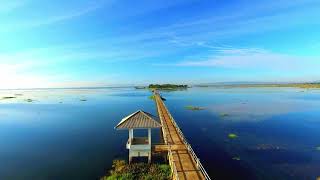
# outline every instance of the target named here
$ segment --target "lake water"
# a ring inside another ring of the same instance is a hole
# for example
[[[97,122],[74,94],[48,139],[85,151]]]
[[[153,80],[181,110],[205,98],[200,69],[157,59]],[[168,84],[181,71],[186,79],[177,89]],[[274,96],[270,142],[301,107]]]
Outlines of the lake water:
[[[167,99],[166,104],[210,175],[214,179],[241,179],[245,180],[258,179],[280,179],[297,180],[306,179],[315,180],[320,174],[320,145],[320,90],[308,90],[293,88],[191,88],[185,91],[163,92],[163,96]],[[44,180],[97,179],[106,173],[110,167],[113,159],[122,158],[127,159],[127,151],[125,145],[128,135],[128,131],[117,131],[113,128],[123,117],[137,110],[141,109],[156,115],[156,108],[154,102],[148,98],[152,94],[148,91],[129,88],[108,88],[104,89],[59,89],[37,90],[0,90],[0,97],[17,95],[17,98],[0,100],[0,180]],[[185,109],[186,105],[204,106],[206,110],[192,111]],[[158,139],[159,131],[153,131],[154,139]],[[236,134],[237,138],[231,139],[227,136],[231,133]],[[32,103],[26,100],[32,98]]]

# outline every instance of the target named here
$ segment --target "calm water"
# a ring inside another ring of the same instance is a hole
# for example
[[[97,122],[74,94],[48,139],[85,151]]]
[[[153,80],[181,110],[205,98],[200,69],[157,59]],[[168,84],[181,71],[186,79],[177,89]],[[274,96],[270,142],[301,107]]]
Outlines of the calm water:
[[[231,89],[217,88],[192,88],[186,91],[166,92],[162,93],[167,99],[166,104],[197,153],[210,175],[215,179],[241,179],[245,180],[256,179],[306,179],[315,180],[320,174],[320,150],[316,150],[320,145],[320,90],[304,90],[292,88],[235,88]],[[143,90],[136,90],[129,88],[110,88],[104,89],[15,90],[17,91],[0,90],[0,97],[22,94],[13,99],[0,100],[0,180],[42,180],[97,179],[105,173],[115,158],[127,158],[125,143],[128,135],[126,131],[115,131],[114,127],[122,118],[138,109],[142,109],[156,115],[155,103],[149,99],[150,92]],[[188,105],[207,107],[201,111],[191,111],[183,108]],[[234,133],[239,137],[235,139],[228,139],[228,133]],[[158,138],[158,132],[153,131],[154,139]],[[26,102],[30,98],[34,102]]]

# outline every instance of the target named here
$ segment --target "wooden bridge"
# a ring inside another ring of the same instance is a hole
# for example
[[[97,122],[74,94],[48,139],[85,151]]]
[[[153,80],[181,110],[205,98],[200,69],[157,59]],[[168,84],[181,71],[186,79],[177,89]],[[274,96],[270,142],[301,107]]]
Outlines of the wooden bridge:
[[[154,152],[161,152],[165,151],[169,153],[168,154],[169,163],[171,167],[174,180],[199,180],[206,179],[210,180],[210,178],[203,167],[193,150],[191,146],[187,141],[179,127],[173,118],[163,102],[159,93],[155,91],[154,94],[157,107],[158,114],[162,125],[162,133],[165,144],[163,145],[158,145],[154,146]]]

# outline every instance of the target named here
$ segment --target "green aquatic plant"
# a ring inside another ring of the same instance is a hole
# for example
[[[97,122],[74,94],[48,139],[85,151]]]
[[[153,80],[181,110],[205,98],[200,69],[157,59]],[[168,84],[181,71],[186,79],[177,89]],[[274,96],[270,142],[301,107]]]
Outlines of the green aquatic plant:
[[[155,100],[155,95],[152,95],[148,97],[150,98],[148,99]]]
[[[240,161],[241,160],[239,156],[236,156],[231,159],[233,160]]]
[[[188,105],[189,106],[185,106],[185,109],[190,110],[196,111],[199,110],[204,110],[205,108],[204,107],[200,107]]]
[[[85,99],[80,99],[80,101],[88,101]]]
[[[27,102],[33,102],[35,100],[29,99],[24,100]]]
[[[231,134],[228,134],[228,137],[231,139],[235,139],[239,137],[235,134],[233,133],[229,133]]]

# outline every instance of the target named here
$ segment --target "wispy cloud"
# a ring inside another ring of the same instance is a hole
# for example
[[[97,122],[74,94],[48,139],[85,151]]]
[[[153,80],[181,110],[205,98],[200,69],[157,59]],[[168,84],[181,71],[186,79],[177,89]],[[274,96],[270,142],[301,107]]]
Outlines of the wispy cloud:
[[[280,70],[284,70],[288,71],[293,70],[309,70],[316,69],[320,68],[320,63],[319,61],[320,57],[297,56],[278,53],[274,53],[263,49],[250,48],[246,49],[221,49],[219,53],[214,55],[209,56],[204,59],[197,59],[181,61],[173,64],[166,64],[169,65],[179,66],[204,67],[216,67],[236,69],[249,69]]]
[[[9,1],[1,2],[0,9],[0,14],[3,13],[8,13],[12,11],[17,9],[17,8],[21,7],[27,3],[27,1],[25,0],[16,1],[18,0],[11,0],[13,1]]]
[[[19,20],[8,24],[4,24],[4,26],[7,31],[21,29],[31,28],[38,27],[40,26],[53,24],[70,20],[80,17],[97,10],[104,7],[107,3],[108,4],[112,3],[112,1],[101,0],[91,1],[88,3],[81,6],[78,5],[71,9],[66,10],[62,13],[57,13],[53,15],[46,15],[43,17],[34,18],[30,18],[23,20]]]
[[[204,15],[200,14],[197,18],[191,17],[193,18],[186,17],[182,19],[180,23],[177,22],[156,28],[157,31],[168,32],[183,39],[190,42],[195,41],[228,39],[239,36],[258,33],[263,33],[274,30],[285,29],[303,25],[304,24],[319,24],[320,15],[318,10],[320,5],[319,1],[311,0],[305,0],[303,1],[282,1],[278,3],[272,3],[263,1],[256,3],[249,2],[249,4],[244,3],[241,8],[226,7],[222,11],[218,11],[209,15]],[[182,41],[178,41],[177,45],[185,45]],[[177,41],[173,37],[172,42]],[[226,12],[233,12],[231,13],[224,13]]]
[[[241,0],[237,3],[220,3],[216,1],[209,2],[212,7],[196,9],[197,13],[189,12],[192,3],[199,3],[200,7],[206,3],[200,2],[187,2],[183,0],[176,0],[163,3],[152,1],[133,2],[100,0],[88,1],[84,0],[74,1],[56,1],[37,11],[33,11],[47,2],[30,0],[20,1],[15,0],[0,6],[0,12],[11,12],[23,6],[20,12],[2,19],[7,21],[1,23],[0,34],[3,43],[0,46],[0,64],[6,73],[2,73],[3,77],[20,74],[44,75],[49,78],[57,74],[74,73],[74,77],[81,76],[78,69],[85,71],[90,68],[108,67],[117,63],[121,66],[134,66],[138,63],[162,65],[175,67],[214,67],[224,69],[248,70],[259,69],[270,71],[292,70],[304,72],[308,71],[317,72],[316,68],[320,68],[317,57],[300,56],[285,54],[279,52],[288,52],[289,47],[277,50],[277,52],[259,48],[260,47],[274,49],[275,39],[269,39],[264,36],[258,37],[250,35],[268,35],[272,38],[279,36],[272,30],[285,30],[292,27],[298,27],[304,24],[310,25],[319,24],[319,1],[313,0],[286,0],[279,2],[260,1],[252,2]],[[296,54],[306,54],[308,46]],[[314,43],[311,48],[317,49],[318,45]],[[87,25],[84,30],[78,28],[82,26]],[[51,43],[57,43],[53,47]],[[314,38],[316,43],[319,39]],[[286,40],[291,41],[288,37]],[[298,45],[294,45],[296,49]]]

